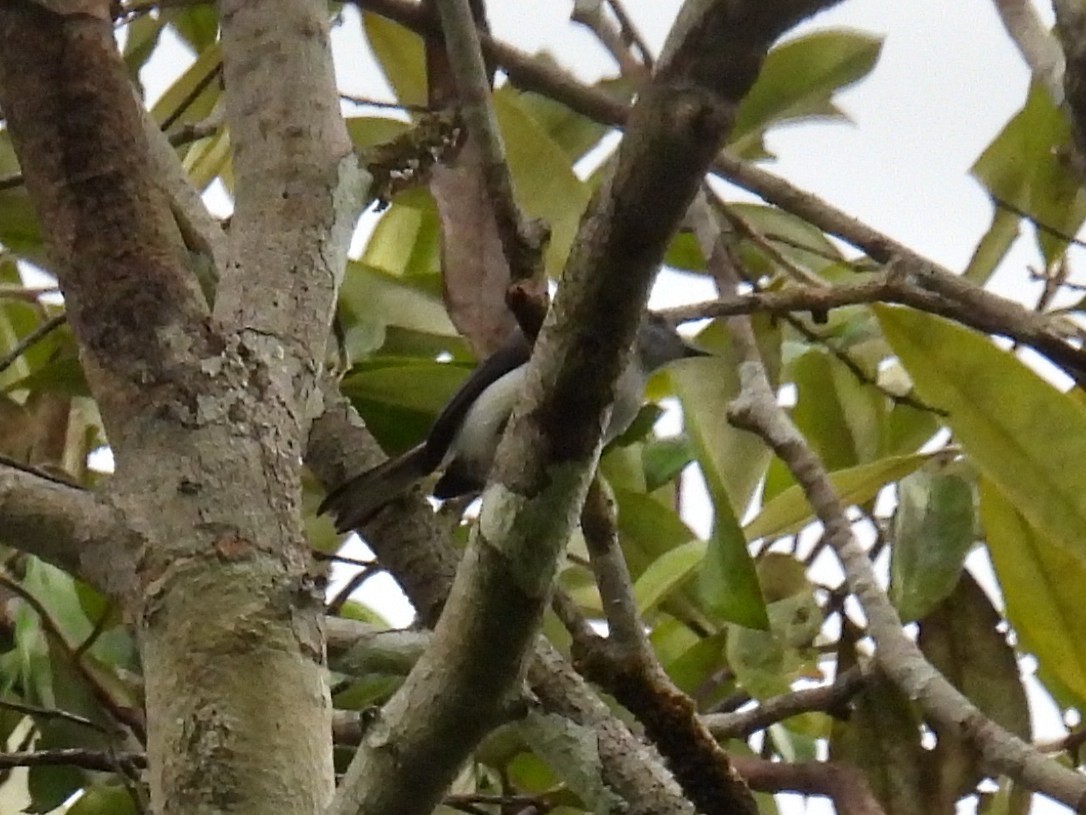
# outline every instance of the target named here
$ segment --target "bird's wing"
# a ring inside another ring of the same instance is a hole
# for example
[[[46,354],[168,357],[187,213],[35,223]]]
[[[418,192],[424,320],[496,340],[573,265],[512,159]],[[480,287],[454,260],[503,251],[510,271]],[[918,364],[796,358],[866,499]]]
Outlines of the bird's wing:
[[[524,335],[518,329],[502,347],[472,371],[467,379],[442,410],[432,426],[425,443],[426,463],[431,473],[441,465],[469,409],[482,392],[507,373],[528,361],[531,353],[531,347]]]

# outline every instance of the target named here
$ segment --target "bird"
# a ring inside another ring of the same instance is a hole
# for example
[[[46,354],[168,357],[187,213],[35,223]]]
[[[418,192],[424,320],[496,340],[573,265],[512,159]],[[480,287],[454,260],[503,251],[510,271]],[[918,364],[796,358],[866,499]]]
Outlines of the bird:
[[[434,497],[442,500],[480,493],[486,481],[500,440],[523,386],[532,347],[525,335],[517,330],[501,348],[477,366],[441,411],[423,442],[403,453],[342,483],[329,493],[318,509],[318,514],[332,513],[337,531],[345,532],[362,526],[387,505],[438,470],[444,470],[431,491]],[[634,350],[617,383],[615,401],[603,438],[604,445],[616,438],[630,426],[642,406],[645,385],[653,372],[678,359],[709,356],[707,352],[687,343],[663,316],[648,311],[639,327]]]

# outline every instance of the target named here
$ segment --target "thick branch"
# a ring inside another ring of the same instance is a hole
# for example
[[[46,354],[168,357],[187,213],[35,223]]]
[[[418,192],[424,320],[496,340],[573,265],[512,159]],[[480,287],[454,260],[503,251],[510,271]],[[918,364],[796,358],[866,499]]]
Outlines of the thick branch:
[[[230,126],[236,191],[231,231],[232,267],[221,283],[214,311],[224,325],[241,330],[252,330],[286,344],[287,361],[309,369],[298,386],[312,386],[313,364],[324,352],[336,287],[343,273],[350,236],[358,215],[364,183],[341,115],[328,38],[326,4],[313,0],[279,3],[253,3],[242,0],[224,0],[220,7],[227,120]]]
[[[360,746],[337,797],[336,815],[356,812],[411,813],[430,811],[468,752],[495,721],[514,686],[548,598],[557,559],[574,524],[598,454],[603,420],[666,244],[681,219],[730,126],[734,110],[754,80],[766,50],[780,33],[827,2],[693,2],[683,11],[656,78],[640,95],[610,178],[591,203],[569,261],[550,321],[544,326],[529,368],[521,405],[500,448],[479,521],[429,649]],[[425,782],[416,777],[406,784],[400,766],[428,766]]]
[[[80,343],[85,370],[114,448],[122,448],[128,421],[149,397],[173,390],[172,372],[182,361],[182,350],[205,347],[204,303],[196,281],[185,265],[185,250],[167,202],[155,178],[145,148],[142,121],[124,64],[117,53],[106,1],[78,4],[76,14],[55,13],[35,2],[10,2],[0,7],[0,100],[29,192],[45,231],[49,255],[65,296],[68,318]]]
[[[135,564],[134,553],[125,549],[129,538],[128,531],[114,510],[98,500],[93,493],[57,482],[11,466],[0,464],[0,523],[4,544],[40,558],[108,593],[119,597],[126,588]]]

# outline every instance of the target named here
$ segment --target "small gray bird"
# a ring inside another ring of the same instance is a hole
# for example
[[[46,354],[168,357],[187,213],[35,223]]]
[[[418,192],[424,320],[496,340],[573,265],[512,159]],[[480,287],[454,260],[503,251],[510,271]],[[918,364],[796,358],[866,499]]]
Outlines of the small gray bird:
[[[342,483],[326,497],[317,512],[333,512],[337,530],[342,532],[359,527],[390,502],[435,471],[445,467],[432,492],[435,498],[446,499],[479,492],[485,484],[501,438],[523,384],[532,347],[519,331],[505,345],[476,368],[443,409],[431,428],[426,440],[410,450]],[[709,355],[687,344],[665,319],[650,312],[641,323],[634,351],[616,386],[616,399],[603,439],[606,445],[629,427],[642,405],[646,382],[654,371],[678,359]]]

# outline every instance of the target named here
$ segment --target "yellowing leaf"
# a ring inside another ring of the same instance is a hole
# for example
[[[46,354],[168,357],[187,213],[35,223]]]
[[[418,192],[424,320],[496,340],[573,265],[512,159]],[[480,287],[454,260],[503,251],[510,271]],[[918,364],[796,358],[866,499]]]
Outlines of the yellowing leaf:
[[[1035,655],[1044,670],[1053,675],[1080,698],[1086,699],[1086,650],[1081,633],[1086,630],[1086,607],[1082,602],[1082,588],[1086,583],[1086,563],[1046,537],[1026,520],[1001,490],[987,478],[980,481],[980,509],[989,551],[1005,600],[1007,617],[1017,632],[1024,648]]]
[[[908,309],[879,306],[875,309],[888,340],[909,373],[923,401],[948,411],[945,421],[975,464],[1043,535],[1059,542],[1086,562],[1086,543],[1082,535],[1086,520],[1086,407],[1069,395],[1062,393],[1023,364],[1014,354],[998,349],[988,338],[940,318]]]
[[[900,479],[917,469],[936,454],[915,454],[903,456],[895,456],[831,473],[830,478],[840,498],[846,505],[861,504],[875,497],[881,488]],[[796,532],[813,520],[813,512],[801,488],[797,484],[786,489],[765,505],[761,512],[743,529],[747,540],[779,537]]]

